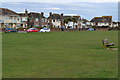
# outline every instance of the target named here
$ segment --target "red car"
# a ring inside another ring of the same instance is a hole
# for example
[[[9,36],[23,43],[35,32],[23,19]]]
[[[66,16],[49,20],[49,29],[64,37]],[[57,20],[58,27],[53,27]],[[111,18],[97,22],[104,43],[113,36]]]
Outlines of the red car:
[[[26,31],[29,32],[37,32],[40,31],[36,28],[30,28]]]

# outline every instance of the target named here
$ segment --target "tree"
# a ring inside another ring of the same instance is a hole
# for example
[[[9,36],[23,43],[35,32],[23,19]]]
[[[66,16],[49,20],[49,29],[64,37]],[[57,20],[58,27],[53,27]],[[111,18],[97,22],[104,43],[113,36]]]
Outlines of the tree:
[[[76,18],[72,17],[68,18],[67,17],[64,21],[64,23],[68,24],[68,22],[73,22],[73,27],[74,25],[74,23],[77,22]]]

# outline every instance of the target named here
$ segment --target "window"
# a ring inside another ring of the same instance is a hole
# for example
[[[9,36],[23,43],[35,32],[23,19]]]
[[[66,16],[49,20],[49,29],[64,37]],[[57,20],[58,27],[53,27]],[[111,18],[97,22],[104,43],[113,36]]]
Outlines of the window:
[[[44,19],[42,19],[42,22],[44,22]]]
[[[38,18],[36,18],[36,21],[38,21]]]
[[[49,22],[52,22],[52,20],[49,20]]]
[[[55,22],[55,20],[52,21]]]
[[[25,20],[27,21],[28,19],[26,16]]]
[[[19,22],[19,17],[18,20]]]
[[[47,19],[45,19],[45,22],[47,22]]]

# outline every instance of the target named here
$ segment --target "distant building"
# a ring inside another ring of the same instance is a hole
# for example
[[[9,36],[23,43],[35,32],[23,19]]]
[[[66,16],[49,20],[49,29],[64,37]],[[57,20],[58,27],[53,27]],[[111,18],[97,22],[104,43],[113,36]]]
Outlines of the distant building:
[[[20,19],[21,21],[20,26],[24,28],[27,28],[28,27],[27,23],[28,25],[28,12],[26,8],[25,13],[19,13]]]
[[[0,8],[0,27],[4,28],[2,27],[8,27],[15,28],[19,26],[20,26],[20,16],[18,15],[19,14],[9,9],[4,8]]]
[[[48,22],[48,26],[50,27],[54,27],[58,28],[62,26],[62,21],[63,23],[62,19],[63,21],[63,14],[59,15],[61,14],[52,14],[52,12],[49,13]]]
[[[67,15],[63,16],[65,21],[65,19],[69,19],[68,20],[68,23],[64,23],[66,28],[81,28],[81,17],[78,15]],[[74,19],[74,22],[73,20],[69,20],[70,19]]]
[[[42,14],[33,12],[28,13],[27,9],[26,11],[25,9],[25,13],[19,13],[19,14],[21,18],[21,25],[23,28],[32,27],[43,27],[47,26],[47,18],[45,17],[43,12],[40,13]]]
[[[117,22],[113,21],[112,23],[112,27],[119,27],[119,22]]]
[[[40,27],[47,27],[48,25],[48,21],[46,17],[44,16],[44,12],[41,12],[40,17]]]
[[[40,27],[40,23],[41,15],[39,13],[31,12],[28,14],[28,27]]]
[[[112,27],[112,16],[104,16],[100,17],[95,17],[89,22],[91,22],[93,26],[108,26]]]
[[[81,25],[80,20],[80,16],[79,15],[73,16],[66,15],[68,16],[65,15],[65,17],[63,13],[59,14],[52,14],[50,11],[48,19],[48,23],[49,27],[54,27],[59,28],[65,26],[63,27],[69,28],[67,27],[75,28],[79,28]],[[73,18],[77,21],[76,22],[70,21],[69,20],[66,24],[64,20],[66,19],[70,19],[68,18]]]
[[[118,22],[112,21],[112,16],[105,16],[99,17],[95,17],[90,21],[83,18],[81,20],[81,16],[77,15],[73,14],[75,15],[67,14],[67,15],[62,13],[60,14],[56,14],[51,12],[50,11],[49,16],[47,19],[44,15],[44,12],[39,13],[33,12],[28,12],[28,11],[26,8],[24,13],[17,13],[9,9],[4,8],[0,8],[0,27],[10,27],[14,28],[21,27],[25,28],[36,27],[53,27],[58,28],[62,27],[69,28],[88,28],[92,26],[101,26],[106,27],[104,26],[109,27],[107,26],[114,27],[118,27],[120,24],[120,22]]]
[[[89,28],[93,25],[92,24],[89,20],[82,18],[81,22],[82,20],[82,28]]]

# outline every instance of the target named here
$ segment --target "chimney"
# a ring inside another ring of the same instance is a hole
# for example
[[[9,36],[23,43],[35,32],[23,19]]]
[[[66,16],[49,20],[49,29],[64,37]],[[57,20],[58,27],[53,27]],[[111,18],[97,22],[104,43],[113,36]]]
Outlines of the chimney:
[[[26,15],[28,12],[26,8],[25,11]]]
[[[52,16],[52,12],[51,13],[50,11],[49,16]]]
[[[61,16],[63,16],[63,13],[61,13]]]
[[[44,16],[44,12],[41,12],[41,15]]]

